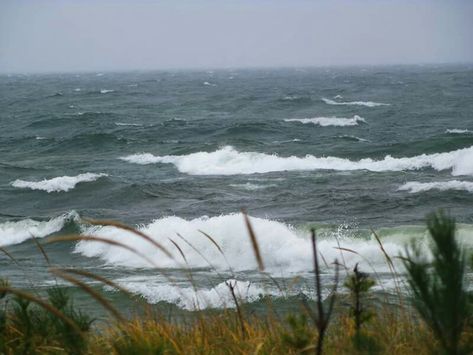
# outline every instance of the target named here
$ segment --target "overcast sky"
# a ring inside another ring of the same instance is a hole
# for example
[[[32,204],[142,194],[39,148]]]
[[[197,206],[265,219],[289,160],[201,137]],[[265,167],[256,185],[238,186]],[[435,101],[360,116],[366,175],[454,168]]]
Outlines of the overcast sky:
[[[61,1],[21,0],[0,0],[0,72],[31,72],[94,71],[140,69],[193,68],[304,66],[473,62],[473,0],[410,0],[334,0],[330,1],[314,0],[199,0],[145,1],[65,0]]]

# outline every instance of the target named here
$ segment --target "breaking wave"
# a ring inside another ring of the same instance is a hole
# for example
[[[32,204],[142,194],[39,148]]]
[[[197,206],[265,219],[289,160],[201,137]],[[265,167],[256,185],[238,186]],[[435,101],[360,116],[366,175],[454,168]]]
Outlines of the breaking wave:
[[[323,100],[326,104],[333,105],[354,105],[370,107],[387,106],[391,105],[386,103],[381,103],[369,101],[360,101],[342,102],[338,102],[330,99],[324,98],[322,98],[322,102]]]
[[[31,219],[26,219],[18,221],[8,221],[0,224],[0,246],[5,246],[19,244],[33,237],[38,238],[42,238],[61,230],[68,221],[73,220],[79,217],[76,212],[72,212],[53,218],[47,221],[39,221]]]
[[[309,154],[303,157],[292,156],[288,157],[281,157],[275,154],[270,154],[255,152],[239,152],[230,145],[213,152],[198,152],[180,156],[176,155],[158,156],[148,153],[130,155],[119,158],[127,162],[144,165],[148,164],[161,163],[173,164],[182,173],[193,175],[230,175],[264,173],[280,171],[321,170],[351,171],[356,170],[366,170],[375,172],[390,171],[416,170],[426,168],[432,168],[438,171],[445,170],[451,170],[452,175],[473,175],[473,146],[466,148],[442,153],[424,154],[411,157],[402,157],[398,158],[388,155],[380,160],[365,158],[357,161],[336,157],[317,157]]]
[[[242,214],[237,213],[212,217],[202,217],[189,220],[174,216],[157,219],[149,224],[137,228],[162,245],[173,254],[175,259],[167,257],[145,240],[129,232],[109,226],[84,228],[83,233],[123,243],[138,251],[139,255],[118,246],[98,242],[82,241],[76,245],[75,251],[87,257],[97,257],[112,265],[142,268],[182,268],[185,264],[192,268],[206,268],[237,271],[256,270],[257,266],[246,226]],[[310,272],[312,268],[311,247],[308,230],[300,230],[281,222],[261,218],[249,217],[255,233],[266,270],[272,273],[286,275],[296,272]],[[358,254],[344,252],[344,263],[351,268],[357,263],[367,266],[364,261],[368,260],[380,270],[387,269],[384,256],[376,240],[370,235],[366,238],[355,238],[341,228],[340,230],[320,234],[318,246],[325,260],[332,261],[340,257],[339,246],[356,251]],[[383,238],[383,246],[389,255],[397,255],[404,250],[405,239],[396,234]],[[186,258],[186,264],[184,262],[172,241],[179,246]],[[202,232],[211,236],[223,253],[208,239],[204,236]]]
[[[26,189],[37,190],[41,190],[45,191],[49,193],[54,192],[68,191],[74,188],[78,183],[87,182],[91,182],[108,175],[103,173],[98,174],[92,173],[86,173],[75,176],[63,176],[50,179],[45,179],[41,181],[28,181],[17,179],[10,184],[14,187]]]
[[[259,300],[262,295],[287,296],[274,288],[262,287],[249,281],[230,279],[220,283],[213,287],[197,289],[189,285],[185,286],[179,286],[170,284],[161,280],[154,280],[148,277],[129,277],[114,281],[129,291],[145,298],[148,303],[155,304],[161,302],[166,302],[176,304],[180,309],[193,310],[212,308],[235,308],[235,302],[227,284],[231,284],[238,299],[247,302],[253,302]]]
[[[100,91],[101,94],[105,94],[114,92],[116,90],[102,89]]]
[[[437,190],[441,191],[454,190],[473,192],[473,182],[466,181],[450,180],[452,181],[438,182],[430,182],[426,183],[418,182],[408,182],[398,188],[398,190],[404,191],[408,191],[410,193],[416,193],[423,192],[431,190]]]
[[[313,124],[325,127],[326,126],[354,126],[359,124],[359,122],[366,122],[365,119],[357,115],[352,118],[325,117],[306,118],[298,119],[286,119],[283,121],[290,122],[299,122],[305,124]]]

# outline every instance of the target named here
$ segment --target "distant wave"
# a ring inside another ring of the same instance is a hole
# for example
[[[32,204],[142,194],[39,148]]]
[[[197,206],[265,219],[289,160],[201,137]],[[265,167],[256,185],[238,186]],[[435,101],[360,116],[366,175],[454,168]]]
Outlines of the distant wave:
[[[333,105],[354,105],[372,107],[385,106],[389,106],[390,104],[374,102],[370,101],[360,101],[342,102],[338,102],[330,99],[324,98],[322,98],[322,102],[323,100],[326,104]]]
[[[369,140],[355,136],[349,135],[341,135],[336,137],[347,140],[362,142],[369,142]]]
[[[402,190],[407,191],[411,193],[417,193],[432,190],[446,191],[449,190],[458,190],[462,191],[473,192],[473,182],[466,181],[450,180],[452,181],[438,182],[430,182],[426,183],[418,182],[408,182],[398,188],[398,190]]]
[[[114,92],[116,90],[102,89],[100,91],[101,94],[105,94]]]
[[[216,84],[205,81],[203,84],[203,85],[208,86],[214,86],[212,87],[218,86]]]
[[[451,134],[468,134],[473,133],[473,132],[467,129],[448,129],[447,128],[446,133]]]
[[[263,184],[244,183],[246,184],[230,184],[230,186],[239,189],[244,189],[242,190],[252,191],[270,188],[273,187],[277,187],[277,185],[273,184],[261,185]]]
[[[129,123],[115,122],[115,125],[118,126],[143,126],[142,124],[134,123]]]
[[[286,119],[283,121],[290,122],[299,122],[305,124],[313,124],[325,127],[326,126],[354,126],[359,124],[359,122],[366,122],[365,119],[357,115],[352,118],[325,117],[306,118],[298,119]]]
[[[33,237],[42,238],[59,231],[64,227],[65,223],[70,220],[78,218],[77,213],[71,212],[51,219],[47,221],[39,221],[31,219],[26,219],[18,221],[11,221],[0,223],[0,246],[7,246],[21,243]]]
[[[275,154],[270,154],[255,152],[240,152],[229,145],[213,152],[198,152],[180,156],[176,155],[156,156],[149,153],[135,154],[119,158],[125,161],[138,164],[166,163],[175,165],[180,172],[195,175],[229,175],[263,173],[282,171],[313,170],[336,170],[340,171],[367,170],[376,172],[391,171],[416,170],[426,168],[432,168],[439,171],[444,170],[451,170],[453,175],[473,175],[473,147],[442,153],[424,154],[411,157],[402,157],[398,158],[387,155],[384,159],[378,160],[367,158],[356,161],[337,157],[317,157],[312,155],[300,156],[281,157]]]
[[[41,181],[33,182],[34,181],[16,180],[10,184],[15,187],[20,188],[35,190],[41,190],[49,192],[47,193],[53,192],[68,191],[74,188],[78,183],[87,182],[91,182],[96,180],[104,176],[109,176],[106,174],[102,174],[87,173],[74,176],[63,176],[50,179],[46,179]]]

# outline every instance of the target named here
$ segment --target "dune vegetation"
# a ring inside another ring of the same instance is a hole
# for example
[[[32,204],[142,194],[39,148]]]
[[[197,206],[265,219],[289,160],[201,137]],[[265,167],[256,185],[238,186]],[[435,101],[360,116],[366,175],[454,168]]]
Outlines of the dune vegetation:
[[[391,256],[386,253],[380,240],[379,245],[395,280],[399,277],[392,258],[402,258],[406,283],[393,300],[374,295],[373,289],[377,281],[375,276],[362,271],[358,265],[346,275],[339,272],[343,266],[334,260],[334,279],[330,286],[322,284],[321,276],[321,258],[317,248],[316,230],[311,231],[314,277],[315,299],[301,299],[293,312],[281,314],[269,296],[264,312],[252,312],[234,290],[235,285],[227,281],[228,289],[233,297],[234,308],[215,311],[196,311],[184,321],[169,318],[110,280],[83,270],[50,268],[51,277],[62,279],[79,288],[103,307],[110,315],[108,322],[97,324],[91,316],[78,309],[65,287],[51,287],[45,295],[29,290],[17,289],[5,279],[0,279],[0,354],[284,354],[470,354],[473,350],[473,300],[467,280],[467,269],[473,266],[473,258],[455,237],[455,220],[440,211],[428,216],[427,223],[430,239],[428,254],[414,243],[407,246],[403,256]],[[125,316],[104,293],[90,286],[85,280],[93,280],[131,297],[142,311],[135,316]],[[48,238],[44,243],[84,240],[111,243],[135,252],[130,246],[94,236],[72,235]],[[93,224],[108,225],[128,230],[147,240],[164,253],[169,253],[163,246],[143,233],[123,224],[107,221],[88,221]],[[260,271],[264,273],[264,261],[259,250],[258,239],[248,218],[244,215],[255,257]],[[49,264],[48,256],[42,243],[34,239],[39,251]],[[0,248],[1,252],[15,264],[17,259],[4,248]],[[206,237],[221,251],[220,247],[210,236]],[[184,262],[186,257],[176,244]],[[328,298],[323,296],[329,286]],[[192,272],[188,280],[192,284]]]

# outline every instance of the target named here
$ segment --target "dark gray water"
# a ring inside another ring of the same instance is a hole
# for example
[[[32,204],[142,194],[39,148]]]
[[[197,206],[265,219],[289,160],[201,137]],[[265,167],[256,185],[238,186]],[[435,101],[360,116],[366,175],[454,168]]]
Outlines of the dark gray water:
[[[93,243],[47,245],[54,263],[99,271],[153,302],[166,301],[188,308],[194,293],[182,269],[185,265],[169,238],[181,246],[202,287],[202,297],[218,307],[226,298],[223,280],[237,278],[251,301],[264,292],[277,293],[255,270],[256,266],[240,210],[245,207],[252,217],[269,272],[283,280],[310,271],[310,248],[306,237],[309,225],[319,226],[322,235],[321,250],[329,260],[342,257],[336,248],[338,241],[369,259],[381,273],[386,268],[383,257],[368,231],[369,226],[379,229],[388,250],[397,255],[410,237],[424,238],[423,220],[428,212],[440,207],[447,209],[462,223],[460,235],[467,239],[473,232],[469,225],[473,220],[473,70],[471,66],[392,67],[265,70],[234,70],[199,72],[157,72],[0,76],[0,243],[23,263],[25,271],[13,266],[7,257],[0,256],[3,273],[18,285],[49,285],[51,279],[30,235],[43,238],[56,233],[85,232],[130,243],[155,263],[119,248]],[[169,260],[141,239],[111,228],[92,229],[79,218],[88,217],[119,220],[139,227],[176,254],[177,261]],[[221,245],[227,260],[218,251],[198,230],[208,233]],[[361,259],[355,255],[342,255],[348,267]],[[167,277],[152,270],[157,267],[165,271]],[[206,256],[204,260],[194,248]]]

